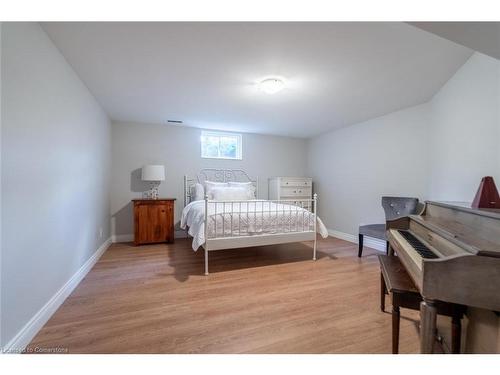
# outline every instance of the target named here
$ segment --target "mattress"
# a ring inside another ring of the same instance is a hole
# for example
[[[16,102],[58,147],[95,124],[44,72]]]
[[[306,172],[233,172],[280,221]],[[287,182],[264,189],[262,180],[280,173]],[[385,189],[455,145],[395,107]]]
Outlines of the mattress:
[[[252,200],[241,202],[220,202],[208,204],[207,226],[207,233],[205,233],[205,201],[195,201],[188,204],[183,210],[181,218],[181,229],[188,228],[188,232],[193,238],[192,247],[194,251],[204,244],[206,239],[245,236],[256,236],[264,234],[273,234],[278,233],[282,234],[309,231],[314,231],[314,214],[307,210],[296,205],[278,203],[262,200]],[[326,228],[320,219],[316,216],[316,230],[325,239],[328,235]]]

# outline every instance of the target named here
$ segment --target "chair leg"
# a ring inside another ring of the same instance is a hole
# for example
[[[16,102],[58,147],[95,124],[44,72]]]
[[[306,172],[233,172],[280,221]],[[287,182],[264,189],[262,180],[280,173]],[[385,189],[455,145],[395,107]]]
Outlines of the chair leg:
[[[459,315],[454,314],[452,317],[452,349],[452,353],[455,354],[460,354],[461,344],[461,320]]]
[[[385,312],[385,301],[386,287],[384,278],[382,272],[381,274],[381,280],[380,303],[380,308],[382,312]]]
[[[386,255],[389,255],[389,243],[390,242],[386,241]]]
[[[358,237],[359,240],[358,241],[359,246],[358,251],[358,257],[361,257],[362,256],[363,246],[363,235],[361,234],[359,234]]]
[[[399,306],[394,306],[393,304],[392,311],[392,353],[394,354],[398,354],[399,340],[400,315],[400,311]]]
[[[394,250],[392,246],[391,247],[390,243],[388,243],[388,255],[390,256],[394,256],[395,254],[394,255]]]

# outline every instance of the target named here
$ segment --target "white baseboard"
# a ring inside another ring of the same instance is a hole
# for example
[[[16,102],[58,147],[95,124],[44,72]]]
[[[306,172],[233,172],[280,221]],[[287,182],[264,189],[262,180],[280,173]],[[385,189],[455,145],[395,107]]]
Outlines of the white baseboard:
[[[386,253],[386,242],[382,240],[377,239],[364,236],[363,242],[364,246]],[[327,229],[329,235],[333,237],[348,241],[354,243],[358,244],[358,237],[359,236],[331,229]]]
[[[27,346],[39,331],[56,311],[87,274],[111,244],[111,238],[108,238],[97,250],[77,271],[26,324],[16,335],[13,339],[8,342],[2,349],[3,353],[21,353]]]
[[[111,239],[112,243],[128,242],[132,242],[134,239],[134,235],[132,234],[122,234],[120,235],[112,235]]]
[[[118,235],[112,235],[111,239],[113,244],[114,243],[126,242],[130,242],[134,241],[134,234],[122,234]],[[176,230],[174,234],[175,239],[180,238],[186,238],[186,232],[183,230]]]

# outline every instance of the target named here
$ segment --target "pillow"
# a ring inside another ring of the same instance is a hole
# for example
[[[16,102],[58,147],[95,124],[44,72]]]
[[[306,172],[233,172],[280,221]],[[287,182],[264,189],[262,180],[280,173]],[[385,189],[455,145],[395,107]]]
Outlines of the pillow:
[[[191,187],[191,201],[205,200],[204,199],[204,188],[202,184],[198,183],[197,183]]]
[[[256,189],[252,182],[229,182],[229,186],[232,187],[241,187],[247,189],[248,194],[248,198],[246,199],[255,199],[256,197],[255,195]]]
[[[244,187],[216,187],[211,190],[213,195],[213,199],[216,200],[230,201],[233,200],[245,200],[249,199],[248,196],[248,190]]]
[[[207,197],[210,199],[214,199],[213,196],[212,190],[217,187],[227,187],[229,186],[228,183],[215,182],[211,181],[206,181],[204,182],[205,188],[205,194],[209,196]]]

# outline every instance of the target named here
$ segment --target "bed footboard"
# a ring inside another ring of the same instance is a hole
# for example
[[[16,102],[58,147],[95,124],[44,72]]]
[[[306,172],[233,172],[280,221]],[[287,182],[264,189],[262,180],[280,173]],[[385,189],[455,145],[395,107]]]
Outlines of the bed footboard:
[[[317,194],[311,199],[264,200],[220,201],[210,200],[205,196],[205,219],[204,224],[205,242],[203,246],[205,255],[205,275],[208,275],[209,251],[236,248],[242,248],[294,242],[313,241],[313,260],[316,260]]]

